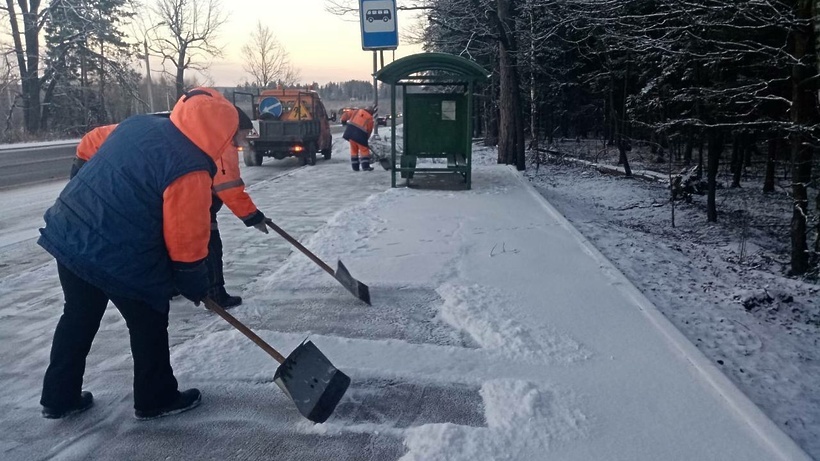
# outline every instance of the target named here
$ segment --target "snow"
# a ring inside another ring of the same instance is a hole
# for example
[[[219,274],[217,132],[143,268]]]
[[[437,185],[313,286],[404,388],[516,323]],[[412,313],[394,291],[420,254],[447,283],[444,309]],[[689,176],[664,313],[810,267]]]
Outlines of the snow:
[[[97,405],[84,415],[56,422],[39,418],[39,389],[62,300],[53,261],[33,243],[42,213],[61,189],[60,183],[0,192],[7,211],[0,224],[0,412],[0,451],[7,460],[113,458],[231,459],[574,460],[810,459],[785,433],[817,457],[817,364],[812,324],[800,319],[773,324],[769,319],[791,306],[809,306],[816,291],[811,285],[766,271],[760,262],[776,257],[767,242],[748,238],[743,264],[736,263],[739,247],[719,226],[701,231],[714,239],[683,238],[696,227],[671,230],[662,223],[656,185],[620,179],[565,165],[542,166],[523,175],[494,161],[495,151],[476,146],[472,191],[391,187],[387,171],[351,172],[344,142],[335,141],[333,160],[297,169],[294,162],[268,160],[260,167],[242,170],[251,195],[266,214],[332,267],[340,258],[354,277],[369,285],[373,306],[363,305],[320,268],[275,234],[261,235],[223,211],[220,218],[229,291],[243,295],[244,304],[230,312],[285,355],[308,337],[353,381],[349,391],[327,423],[315,425],[302,418],[272,380],[277,363],[220,318],[179,298],[173,302],[170,327],[172,362],[181,387],[196,386],[203,390],[203,406],[191,412],[145,424],[131,418],[131,362],[124,322],[113,307],[107,312],[89,359],[84,386],[95,393]],[[697,223],[697,205],[679,211],[680,223]]]

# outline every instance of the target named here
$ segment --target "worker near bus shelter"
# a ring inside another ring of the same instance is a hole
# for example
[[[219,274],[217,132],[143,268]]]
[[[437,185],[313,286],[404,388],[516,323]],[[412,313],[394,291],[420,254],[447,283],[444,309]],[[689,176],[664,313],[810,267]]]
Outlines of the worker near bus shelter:
[[[359,171],[361,166],[361,170],[368,171],[374,170],[370,165],[370,153],[368,144],[368,140],[374,128],[374,120],[373,116],[377,111],[377,106],[373,105],[367,108],[356,110],[347,122],[346,128],[342,138],[348,140],[350,145],[351,164],[353,171]]]
[[[216,162],[217,172],[213,179],[213,195],[210,209],[211,229],[206,263],[210,282],[208,296],[223,308],[230,308],[240,305],[242,301],[241,297],[229,295],[226,290],[223,269],[223,246],[217,220],[217,213],[224,204],[249,227],[253,226],[263,232],[268,233],[264,214],[259,210],[245,190],[245,185],[240,175],[238,147],[248,148],[247,137],[253,127],[251,120],[242,110],[236,107],[239,119],[239,127],[234,140],[234,145],[229,146],[229,150]],[[71,172],[72,179],[82,167],[99,149],[117,125],[116,124],[98,127],[86,134],[79,143]]]
[[[82,390],[86,359],[110,299],[122,315],[128,328],[134,365],[133,390],[135,417],[145,420],[175,414],[198,406],[202,396],[197,388],[180,392],[171,366],[168,335],[169,297],[175,287],[189,300],[199,303],[208,293],[209,282],[205,260],[208,254],[209,224],[213,177],[220,157],[231,150],[239,123],[236,108],[216,90],[199,87],[182,95],[168,118],[146,115],[132,116],[117,126],[90,160],[70,179],[53,206],[46,211],[39,244],[55,257],[64,299],[63,313],[56,326],[40,401],[44,418],[57,419],[87,410],[93,405],[93,394]]]

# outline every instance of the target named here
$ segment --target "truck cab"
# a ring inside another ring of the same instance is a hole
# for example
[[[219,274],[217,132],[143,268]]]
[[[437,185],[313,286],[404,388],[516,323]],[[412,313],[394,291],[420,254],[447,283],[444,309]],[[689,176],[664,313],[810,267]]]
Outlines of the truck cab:
[[[316,161],[316,154],[321,153],[325,159],[331,159],[332,139],[327,111],[317,92],[303,89],[273,89],[263,91],[253,98],[253,122],[255,130],[248,138],[251,149],[243,152],[245,164],[249,166],[260,166],[264,157],[273,157],[280,160],[289,157],[297,157],[302,165],[314,165]]]

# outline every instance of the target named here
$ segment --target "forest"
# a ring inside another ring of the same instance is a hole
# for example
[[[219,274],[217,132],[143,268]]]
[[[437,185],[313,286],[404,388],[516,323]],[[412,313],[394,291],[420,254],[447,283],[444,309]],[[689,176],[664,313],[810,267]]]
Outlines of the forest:
[[[740,187],[749,174],[763,175],[761,194],[774,192],[776,174],[790,179],[793,211],[783,238],[791,242],[791,275],[816,274],[820,251],[818,175],[818,115],[817,2],[810,0],[692,0],[688,1],[602,0],[430,0],[404,5],[408,9],[420,8],[426,24],[417,37],[428,51],[447,52],[471,59],[492,71],[491,81],[479,96],[479,134],[487,145],[498,145],[498,161],[526,169],[528,155],[549,149],[555,139],[599,139],[619,151],[618,162],[629,176],[631,149],[640,146],[650,150],[658,163],[676,171],[691,171],[706,184],[703,191],[708,196],[706,221],[717,221],[718,174],[728,168],[732,187]],[[673,188],[670,199],[685,196]]]

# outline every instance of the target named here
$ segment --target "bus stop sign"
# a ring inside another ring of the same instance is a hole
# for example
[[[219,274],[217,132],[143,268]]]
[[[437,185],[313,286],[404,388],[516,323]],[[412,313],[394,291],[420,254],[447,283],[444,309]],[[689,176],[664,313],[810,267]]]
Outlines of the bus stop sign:
[[[395,0],[359,0],[360,12],[360,18],[362,37],[362,46],[363,50],[395,50],[398,45],[398,33],[396,17],[396,5]]]

